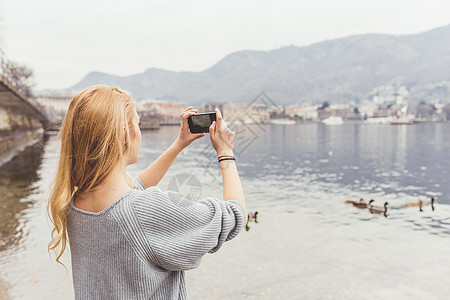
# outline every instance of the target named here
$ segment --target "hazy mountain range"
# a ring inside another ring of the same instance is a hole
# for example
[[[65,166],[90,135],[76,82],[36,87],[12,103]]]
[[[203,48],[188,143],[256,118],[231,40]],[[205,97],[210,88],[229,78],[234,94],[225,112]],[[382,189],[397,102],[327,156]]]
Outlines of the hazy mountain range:
[[[385,85],[405,85],[416,100],[430,100],[437,97],[449,102],[450,92],[450,25],[414,35],[397,35],[371,34],[352,36],[335,40],[330,40],[303,47],[289,46],[269,51],[241,51],[230,54],[208,69],[201,72],[174,72],[166,70],[151,68],[142,73],[123,77],[93,71],[70,89],[79,90],[94,84],[104,84],[118,86],[130,91],[135,99],[161,99],[199,104],[209,102],[250,102],[262,91],[279,104],[288,104],[302,102],[347,102],[368,97],[374,87]]]

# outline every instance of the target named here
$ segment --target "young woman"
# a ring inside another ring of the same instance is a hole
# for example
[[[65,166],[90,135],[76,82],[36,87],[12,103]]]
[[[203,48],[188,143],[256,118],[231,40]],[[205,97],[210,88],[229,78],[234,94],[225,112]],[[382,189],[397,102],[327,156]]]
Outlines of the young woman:
[[[186,119],[198,111],[189,106],[181,115],[181,128],[177,139],[162,155],[133,180],[127,175],[126,166],[136,162],[141,144],[141,135],[138,115],[131,97],[128,93],[118,88],[103,86],[93,86],[81,92],[73,98],[61,128],[61,152],[56,178],[49,201],[49,213],[54,226],[49,249],[56,251],[58,263],[69,242],[71,252],[73,281],[76,299],[187,299],[184,271],[198,267],[203,255],[217,251],[224,242],[234,238],[245,225],[247,215],[243,190],[233,157],[234,133],[228,129],[218,109],[216,109],[216,121],[210,127],[211,142],[217,153],[223,181],[223,200],[208,197],[189,205],[180,200],[181,195],[173,192],[165,192],[156,187],[179,153],[195,140],[206,134],[191,134]]]

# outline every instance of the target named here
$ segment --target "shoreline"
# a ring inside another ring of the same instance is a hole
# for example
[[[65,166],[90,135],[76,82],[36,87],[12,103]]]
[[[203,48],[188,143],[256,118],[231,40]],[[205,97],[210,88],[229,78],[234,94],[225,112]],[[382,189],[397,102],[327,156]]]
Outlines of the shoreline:
[[[0,136],[0,166],[12,159],[15,156],[28,146],[33,145],[33,144],[42,140],[45,133],[43,129],[36,129],[38,130],[28,131],[11,132],[6,135]]]

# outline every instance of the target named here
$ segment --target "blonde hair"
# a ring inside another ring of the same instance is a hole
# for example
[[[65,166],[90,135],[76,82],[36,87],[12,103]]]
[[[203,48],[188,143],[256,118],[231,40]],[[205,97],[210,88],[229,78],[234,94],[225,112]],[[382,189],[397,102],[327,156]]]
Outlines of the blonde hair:
[[[53,226],[48,251],[53,250],[57,256],[56,261],[64,266],[60,259],[65,251],[67,242],[67,211],[72,199],[75,194],[79,195],[90,191],[104,183],[117,165],[125,162],[125,155],[130,149],[130,131],[135,114],[135,105],[129,93],[117,87],[97,86],[91,86],[78,94],[72,99],[60,130],[61,148],[58,166],[55,181],[52,188],[48,204],[48,213]],[[129,180],[129,187],[133,186],[131,180]]]

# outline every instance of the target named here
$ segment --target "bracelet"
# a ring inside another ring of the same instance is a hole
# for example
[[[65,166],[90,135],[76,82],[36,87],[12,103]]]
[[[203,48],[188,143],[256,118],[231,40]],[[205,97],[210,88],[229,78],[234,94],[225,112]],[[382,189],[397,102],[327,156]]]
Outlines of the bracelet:
[[[234,158],[234,156],[233,155],[229,155],[225,154],[226,155],[222,155],[218,156],[218,159],[225,157],[229,157]]]
[[[226,157],[218,159],[219,164],[221,161],[227,160],[231,160],[235,161],[235,158],[233,157]]]

